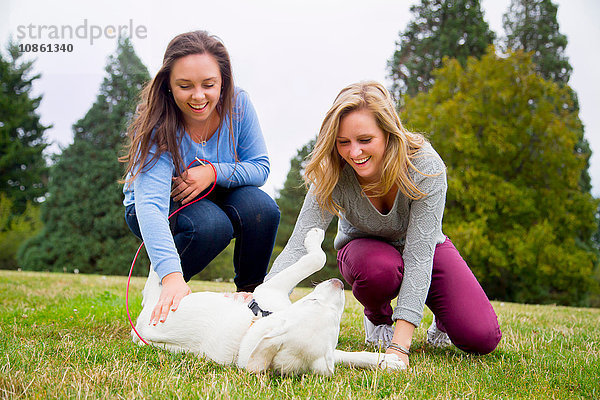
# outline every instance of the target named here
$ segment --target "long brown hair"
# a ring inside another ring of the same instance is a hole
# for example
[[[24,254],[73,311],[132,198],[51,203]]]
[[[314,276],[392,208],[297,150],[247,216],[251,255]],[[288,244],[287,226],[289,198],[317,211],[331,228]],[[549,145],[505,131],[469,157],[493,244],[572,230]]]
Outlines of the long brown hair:
[[[321,208],[338,215],[341,210],[340,206],[333,201],[332,196],[333,191],[339,180],[345,162],[338,153],[335,143],[339,129],[341,118],[356,110],[367,109],[372,113],[380,129],[385,133],[387,141],[381,178],[379,183],[364,186],[363,189],[377,195],[384,195],[396,184],[402,193],[413,200],[423,198],[426,194],[418,189],[408,173],[410,169],[420,172],[413,164],[411,160],[418,156],[419,151],[427,141],[421,134],[409,132],[402,124],[394,108],[393,102],[389,93],[382,85],[374,81],[368,81],[352,84],[341,90],[327,114],[323,122],[314,148],[311,154],[305,170],[305,179],[306,185],[314,184],[315,195]]]
[[[234,148],[232,124],[234,97],[234,88],[231,64],[228,52],[221,40],[217,37],[209,34],[205,31],[195,31],[181,34],[172,39],[165,52],[162,66],[154,78],[143,89],[141,93],[141,100],[137,108],[135,117],[128,129],[127,135],[130,139],[126,155],[118,159],[127,164],[125,175],[130,174],[130,178],[122,182],[132,182],[141,171],[155,163],[163,152],[170,152],[178,176],[184,170],[185,166],[179,149],[183,135],[179,134],[184,131],[183,117],[170,92],[169,83],[171,71],[175,62],[184,56],[199,54],[209,54],[214,57],[219,66],[222,83],[219,101],[216,107],[220,120],[217,132],[220,133],[223,123],[227,118],[231,137],[232,148]],[[156,151],[150,160],[147,160],[152,145],[156,145]]]

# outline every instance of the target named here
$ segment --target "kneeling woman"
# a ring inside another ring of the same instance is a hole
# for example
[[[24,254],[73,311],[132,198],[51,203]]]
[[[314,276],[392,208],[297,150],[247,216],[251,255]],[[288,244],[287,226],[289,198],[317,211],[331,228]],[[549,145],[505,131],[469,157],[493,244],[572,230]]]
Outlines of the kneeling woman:
[[[340,218],[334,246],[338,251],[338,266],[345,280],[351,285],[354,296],[364,306],[366,342],[387,347],[387,353],[396,353],[408,366],[408,356],[414,330],[420,324],[425,303],[436,317],[428,332],[428,341],[436,346],[451,342],[464,351],[483,354],[493,351],[502,337],[496,315],[485,293],[449,238],[442,233],[442,223],[447,187],[445,167],[440,157],[422,135],[409,132],[403,127],[387,90],[375,81],[350,85],[341,91],[325,118],[305,172],[305,181],[310,187],[291,238],[273,265],[271,274],[277,273],[305,254],[302,242],[307,231],[315,227],[326,229],[335,214]],[[389,302],[398,295],[397,305],[393,310]]]
[[[255,111],[246,92],[234,86],[229,55],[221,41],[202,30],[179,35],[170,42],[165,53],[162,67],[143,91],[138,113],[129,130],[130,144],[128,155],[123,161],[128,161],[124,190],[127,224],[136,236],[143,238],[151,261],[162,282],[162,289],[159,301],[151,316],[151,322],[164,321],[170,309],[176,309],[181,299],[192,291],[185,282],[206,267],[228,244],[235,236],[234,265],[237,290],[250,292],[263,281],[272,251],[279,221],[279,210],[275,202],[257,187],[264,184],[269,173],[269,162],[263,137]],[[167,217],[180,204],[187,204],[206,191],[215,181],[212,167],[193,161],[204,158],[216,166],[216,187],[208,197],[185,208],[168,221]]]

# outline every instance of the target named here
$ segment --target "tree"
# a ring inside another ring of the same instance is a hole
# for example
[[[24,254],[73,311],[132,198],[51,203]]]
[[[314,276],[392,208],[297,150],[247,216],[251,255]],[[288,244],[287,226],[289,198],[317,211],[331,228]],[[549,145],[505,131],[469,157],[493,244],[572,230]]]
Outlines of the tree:
[[[393,82],[391,90],[393,96],[399,101],[405,93],[412,97],[422,91],[427,91],[433,83],[432,71],[442,65],[442,59],[446,56],[457,59],[464,66],[469,56],[480,56],[484,54],[487,46],[493,42],[495,35],[484,20],[479,0],[421,0],[421,4],[410,7],[413,18],[404,32],[400,33],[393,57],[388,62],[389,75]]]
[[[145,83],[150,80],[148,71],[136,54],[128,38],[122,38],[119,42],[116,55],[111,56],[105,70],[107,74],[100,88],[100,92],[95,103],[84,117],[73,126],[75,139],[84,140],[100,148],[109,148],[118,152],[122,149],[128,124],[134,115],[135,109],[139,101],[139,95]]]
[[[529,54],[519,51],[502,58],[495,56],[495,48],[491,47],[481,60],[470,58],[464,68],[455,60],[447,60],[442,68],[433,73],[436,81],[429,91],[407,100],[402,116],[411,129],[430,133],[432,143],[447,164],[449,185],[443,226],[490,296],[494,298],[520,302],[555,302],[563,304],[588,304],[589,297],[599,289],[593,278],[597,257],[593,249],[592,236],[597,227],[594,215],[598,201],[579,187],[579,177],[586,166],[584,157],[573,150],[581,128],[578,112],[573,112],[569,88],[544,79],[538,74]]]
[[[4,193],[0,193],[0,269],[17,269],[18,265],[16,257],[17,252],[22,243],[29,238],[38,234],[42,226],[40,216],[40,207],[27,201],[25,212],[16,215],[13,211],[14,203]]]
[[[122,187],[118,182],[124,172],[118,161],[118,154],[123,146],[127,124],[134,112],[140,90],[150,78],[147,70],[137,56],[128,38],[120,38],[116,54],[110,57],[106,69],[107,75],[101,86],[97,99],[85,116],[74,125],[74,142],[57,157],[50,171],[49,194],[42,211],[42,218],[45,224],[42,233],[28,242],[18,255],[23,268],[31,269],[72,270],[76,268],[80,271],[109,274],[123,274],[127,271],[138,242],[125,225],[122,202]],[[145,267],[136,272],[144,273]]]
[[[40,74],[32,75],[33,61],[23,61],[17,44],[11,42],[8,46],[8,57],[0,56],[0,191],[6,195],[12,204],[11,213],[15,216],[22,214],[27,207],[28,202],[36,202],[46,194],[46,186],[47,166],[43,152],[48,145],[44,133],[51,126],[45,126],[40,123],[40,117],[36,112],[42,97],[32,97],[32,86],[34,81],[40,78]]]
[[[276,201],[279,207],[281,214],[280,222],[275,243],[272,259],[273,260],[279,255],[287,243],[292,233],[307,191],[304,184],[303,175],[305,164],[305,160],[313,149],[315,144],[315,139],[312,139],[299,150],[294,158],[292,158],[290,168],[285,181],[283,189],[279,191]],[[326,232],[324,241],[322,246],[327,256],[327,261],[323,269],[312,275],[299,284],[302,286],[308,286],[313,282],[317,282],[334,277],[342,278],[337,267],[337,252],[333,247],[333,241],[337,232],[337,218],[334,218]]]
[[[505,49],[509,51],[521,50],[532,53],[532,57],[538,71],[544,79],[551,80],[563,85],[568,83],[572,69],[565,52],[568,41],[566,36],[559,31],[559,25],[557,19],[557,6],[550,0],[512,0],[509,10],[503,17],[503,24],[506,35],[504,42]],[[580,187],[585,191],[590,192],[592,187],[589,172],[589,160],[591,156],[591,150],[587,141],[584,136],[584,130],[582,125],[576,145],[574,150],[586,158],[586,166],[580,178]],[[572,100],[570,106],[575,113],[579,111],[577,94],[570,88]]]
[[[508,50],[522,50],[526,52],[532,52],[532,57],[537,69],[545,79],[563,83],[568,83],[572,69],[565,52],[568,41],[566,36],[560,33],[557,18],[557,6],[550,0],[512,0],[508,12],[503,15],[503,25],[506,35],[504,47]]]

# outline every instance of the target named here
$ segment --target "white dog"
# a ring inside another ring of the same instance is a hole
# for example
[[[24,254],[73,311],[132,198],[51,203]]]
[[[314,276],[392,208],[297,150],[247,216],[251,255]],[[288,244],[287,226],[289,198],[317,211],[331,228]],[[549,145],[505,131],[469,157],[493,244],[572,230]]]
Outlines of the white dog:
[[[322,268],[325,263],[325,255],[320,246],[325,232],[316,228],[307,234],[305,245],[308,253],[297,262],[256,288],[250,305],[220,293],[202,292],[190,294],[182,299],[177,310],[170,312],[165,322],[154,325],[150,325],[150,316],[160,294],[161,288],[158,276],[151,268],[143,293],[142,310],[137,321],[136,328],[145,341],[172,351],[188,351],[207,358],[224,365],[235,364],[252,372],[260,372],[271,369],[286,375],[311,372],[328,376],[333,375],[335,362],[358,367],[380,367],[386,369],[405,369],[406,365],[393,354],[362,352],[345,352],[335,349],[338,339],[340,322],[345,300],[342,281],[332,279],[317,285],[311,293],[292,304],[288,295],[300,281]],[[142,344],[136,334],[132,331],[133,341]]]

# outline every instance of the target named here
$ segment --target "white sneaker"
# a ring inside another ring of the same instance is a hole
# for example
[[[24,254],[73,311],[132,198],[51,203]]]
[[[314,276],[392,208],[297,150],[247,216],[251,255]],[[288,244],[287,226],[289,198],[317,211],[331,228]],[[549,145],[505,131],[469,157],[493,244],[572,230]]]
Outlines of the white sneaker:
[[[383,324],[381,325],[375,325],[364,315],[365,343],[365,344],[372,345],[385,350],[391,342],[394,334],[394,329],[392,325]]]
[[[444,332],[438,329],[436,323],[434,315],[432,325],[427,329],[427,343],[435,347],[443,348],[451,345],[452,343],[448,335]]]

